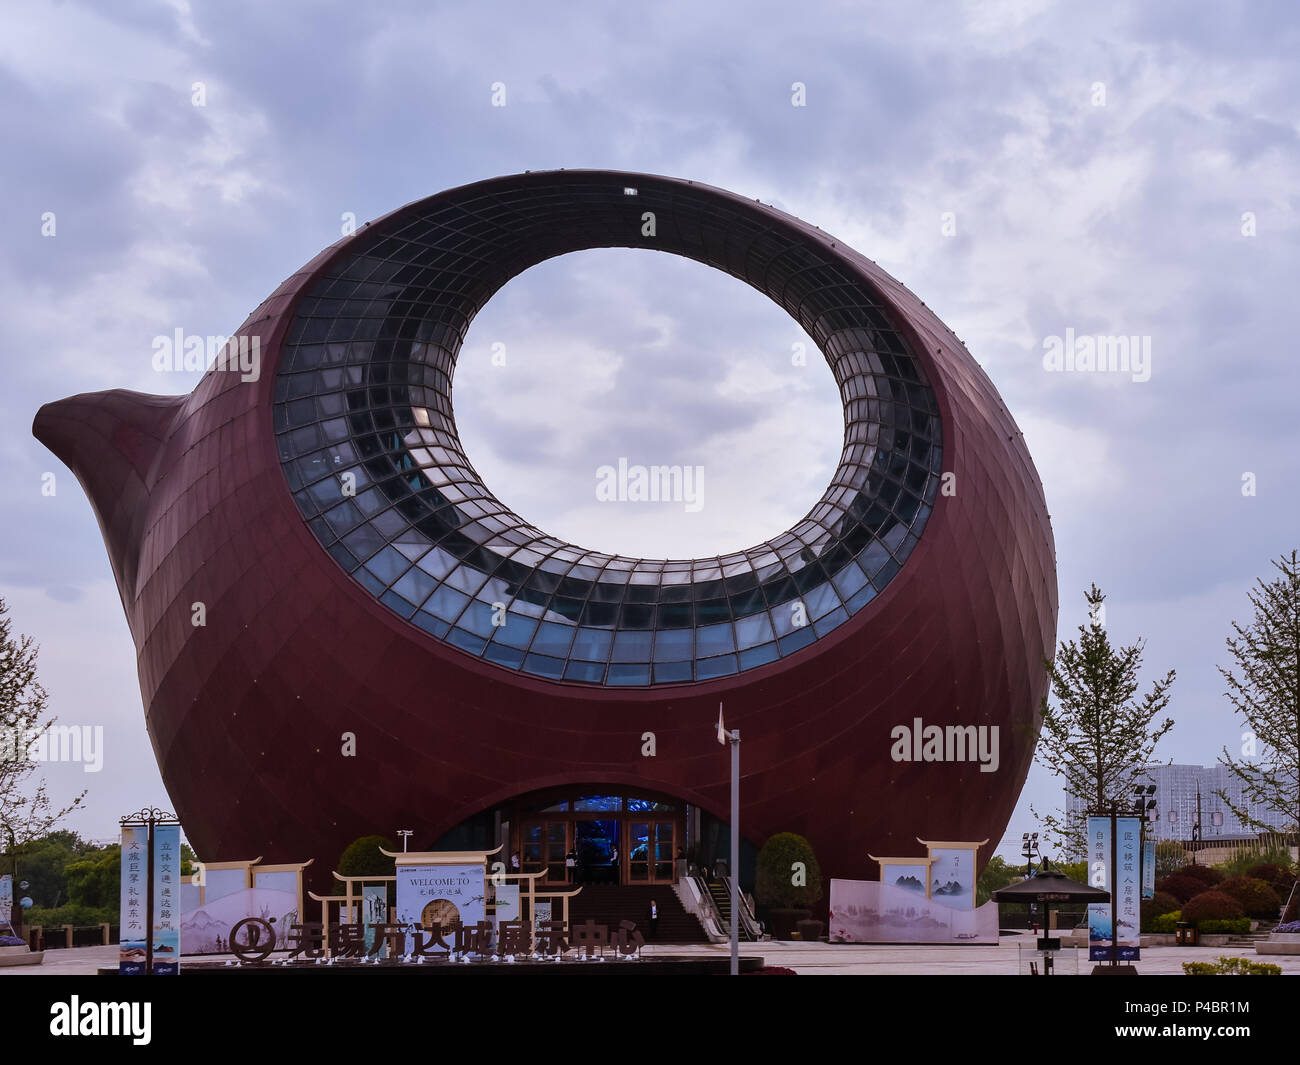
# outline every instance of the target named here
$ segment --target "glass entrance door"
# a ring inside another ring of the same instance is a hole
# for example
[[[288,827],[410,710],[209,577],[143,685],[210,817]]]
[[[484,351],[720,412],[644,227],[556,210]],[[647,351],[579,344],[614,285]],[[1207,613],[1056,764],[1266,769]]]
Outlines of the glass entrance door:
[[[568,822],[563,820],[525,821],[522,834],[522,872],[544,871],[543,883],[550,885],[565,884],[568,880],[565,862],[568,840]]]
[[[621,879],[619,866],[614,860],[619,837],[619,821],[615,819],[591,818],[580,818],[574,822],[579,882],[588,884],[619,883]]]
[[[646,884],[673,882],[676,835],[676,826],[673,820],[657,820],[637,821],[628,821],[628,882]]]

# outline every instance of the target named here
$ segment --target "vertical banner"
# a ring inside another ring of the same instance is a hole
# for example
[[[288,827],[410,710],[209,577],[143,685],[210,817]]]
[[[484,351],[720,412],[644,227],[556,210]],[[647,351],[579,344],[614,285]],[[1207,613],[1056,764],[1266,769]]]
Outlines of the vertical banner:
[[[1088,817],[1087,822],[1087,842],[1088,882],[1092,887],[1109,891],[1110,837],[1110,821],[1108,817]],[[1111,936],[1110,902],[1088,904],[1089,946],[1089,961],[1110,960]]]
[[[361,905],[365,942],[368,955],[374,949],[377,926],[387,923],[387,909],[388,889],[387,884],[363,885],[363,899]],[[382,958],[386,956],[387,944],[383,943],[380,947],[377,957]]]
[[[179,970],[180,938],[179,932],[180,914],[180,825],[156,825],[154,831],[153,974],[158,975],[177,975]]]
[[[1119,957],[1121,961],[1140,960],[1140,905],[1142,868],[1141,819],[1133,817],[1122,817],[1117,819],[1118,846],[1117,853],[1118,868],[1113,879],[1118,889],[1118,931]]]
[[[539,900],[534,902],[534,912],[533,917],[535,934],[541,930],[542,926],[550,923],[553,918],[553,905],[550,900],[542,901]]]
[[[9,873],[0,877],[0,928],[6,928],[11,925],[13,896],[12,883],[12,877]]]
[[[1155,869],[1155,841],[1147,840],[1143,844],[1142,879],[1142,899],[1154,899]]]
[[[146,891],[148,830],[145,825],[123,826],[121,841],[121,867],[119,953],[119,974],[143,974],[145,970],[149,931],[146,927]]]

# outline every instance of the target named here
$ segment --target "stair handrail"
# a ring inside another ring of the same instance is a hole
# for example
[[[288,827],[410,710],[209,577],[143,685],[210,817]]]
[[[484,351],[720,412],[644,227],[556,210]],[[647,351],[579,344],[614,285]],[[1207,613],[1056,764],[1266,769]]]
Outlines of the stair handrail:
[[[687,877],[694,885],[696,895],[700,898],[699,911],[695,914],[701,922],[707,935],[713,941],[725,941],[727,937],[723,924],[721,914],[708,888],[707,881],[698,874],[691,874]]]
[[[735,895],[739,903],[738,911],[740,922],[744,926],[752,941],[759,942],[762,934],[755,916],[744,893],[738,890]],[[731,895],[731,879],[729,875],[719,878],[726,889],[729,898]]]
[[[699,874],[693,874],[692,879],[696,885],[708,918],[713,924],[717,930],[718,934],[725,938],[727,934],[723,916],[709,888],[707,879]]]

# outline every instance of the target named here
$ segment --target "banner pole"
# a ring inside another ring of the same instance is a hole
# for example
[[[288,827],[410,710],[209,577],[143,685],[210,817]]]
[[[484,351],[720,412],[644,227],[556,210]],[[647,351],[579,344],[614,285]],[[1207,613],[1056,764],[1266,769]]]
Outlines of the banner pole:
[[[147,938],[146,945],[146,975],[153,975],[154,971],[153,960],[154,940],[153,923],[154,901],[154,831],[155,821],[151,812],[147,822],[147,856],[146,915],[145,930]]]
[[[731,882],[730,927],[730,975],[739,974],[738,956],[739,864],[739,842],[740,838],[739,815],[739,777],[740,735],[738,730],[733,730],[730,737],[731,747],[731,836],[730,844]]]

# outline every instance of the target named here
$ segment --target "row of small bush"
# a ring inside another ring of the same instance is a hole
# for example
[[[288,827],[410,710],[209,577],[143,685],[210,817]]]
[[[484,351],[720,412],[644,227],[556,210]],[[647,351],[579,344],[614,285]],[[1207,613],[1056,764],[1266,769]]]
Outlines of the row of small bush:
[[[1252,962],[1247,959],[1239,957],[1221,957],[1215,962],[1185,962],[1182,967],[1185,975],[1282,975],[1281,967],[1273,964]]]
[[[107,922],[114,926],[119,922],[118,908],[99,908],[73,904],[69,904],[52,909],[32,908],[21,912],[24,927],[41,926],[47,929],[61,927],[65,925],[82,926],[98,925]]]
[[[1220,890],[1202,891],[1179,907],[1177,899],[1167,892],[1157,892],[1154,898],[1142,903],[1142,931],[1157,934],[1173,934],[1180,922],[1192,924],[1203,934],[1244,934],[1250,931],[1251,920],[1238,900]]]
[[[1203,932],[1208,930],[1200,925],[1205,921],[1240,921],[1243,917],[1275,922],[1282,907],[1282,900],[1274,886],[1286,884],[1293,874],[1287,869],[1277,865],[1261,864],[1249,868],[1246,875],[1225,878],[1220,871],[1203,866],[1186,866],[1157,883],[1156,898],[1144,902],[1142,908],[1142,926],[1144,931],[1158,932],[1168,925],[1168,920],[1161,921],[1158,929],[1156,922],[1176,908],[1182,911],[1182,921],[1196,925]]]

